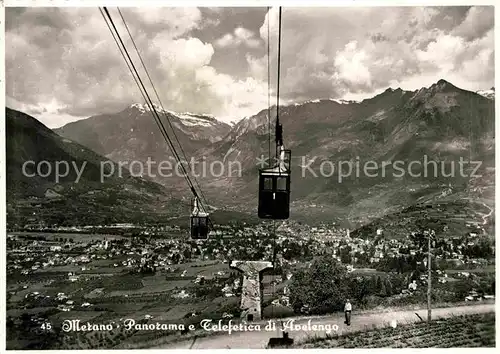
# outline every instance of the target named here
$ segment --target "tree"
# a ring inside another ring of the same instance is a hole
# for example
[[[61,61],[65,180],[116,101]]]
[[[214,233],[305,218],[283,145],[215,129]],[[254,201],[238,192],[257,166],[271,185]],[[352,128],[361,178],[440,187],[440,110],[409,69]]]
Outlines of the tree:
[[[376,277],[374,288],[374,293],[380,293],[382,290],[382,280],[380,276]]]
[[[349,298],[360,307],[366,304],[368,296],[373,292],[372,284],[372,279],[368,277],[356,277],[350,281],[350,291]]]
[[[321,314],[331,312],[342,309],[346,298],[354,293],[353,289],[350,286],[346,267],[331,257],[324,256],[314,261],[309,268],[301,270],[295,274],[290,285],[290,301],[295,312],[299,313],[301,308],[305,305],[308,305],[312,314]]]
[[[12,331],[13,327],[14,329],[15,323],[12,316],[8,316],[6,321],[7,329],[10,329]],[[9,333],[8,331],[7,333]]]
[[[384,282],[381,282],[381,287],[379,293],[380,296],[384,297],[388,296],[387,290]]]
[[[389,278],[386,278],[385,281],[386,296],[391,296],[393,293],[393,287],[391,282]]]
[[[185,248],[183,251],[183,255],[185,259],[191,259],[191,249],[189,248]]]
[[[341,262],[345,264],[350,264],[352,260],[352,258],[350,254],[350,247],[348,246],[340,251],[340,254]]]

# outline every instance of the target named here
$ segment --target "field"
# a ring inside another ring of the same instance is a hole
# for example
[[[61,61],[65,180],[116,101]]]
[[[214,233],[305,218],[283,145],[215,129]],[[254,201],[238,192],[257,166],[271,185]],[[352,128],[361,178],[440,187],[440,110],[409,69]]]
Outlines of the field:
[[[313,338],[295,347],[300,348],[424,348],[434,347],[439,348],[474,347],[495,347],[495,313],[460,316],[432,321],[430,326],[425,322],[399,326],[395,328],[390,327],[368,331],[352,333],[340,336],[330,336],[326,338]]]
[[[61,238],[68,239],[72,239],[78,242],[103,241],[101,240],[112,240],[125,239],[126,237],[118,235],[106,234],[75,233],[69,233],[35,232],[31,232],[21,231],[19,232],[9,232],[9,234],[16,235],[43,237],[48,241],[53,241],[57,240]]]
[[[489,265],[487,266],[475,269],[454,269],[446,270],[446,272],[450,274],[454,274],[463,272],[472,273],[495,273],[495,265]]]
[[[233,312],[239,307],[240,297],[225,297],[221,294],[209,301],[201,297],[190,297],[182,300],[171,296],[183,289],[191,295],[198,286],[194,281],[199,274],[209,279],[214,278],[216,273],[221,272],[219,278],[227,278],[232,271],[227,264],[216,261],[201,261],[176,265],[173,272],[160,271],[155,275],[129,274],[127,269],[121,266],[115,268],[112,264],[118,260],[93,260],[85,266],[91,270],[85,272],[79,271],[80,266],[63,266],[9,278],[9,297],[7,315],[18,319],[27,314],[47,318],[54,328],[59,328],[64,319],[78,319],[95,323],[121,322],[126,319],[143,320],[147,314],[153,316],[154,320],[164,323],[183,323],[187,321],[198,321],[202,318],[220,317],[225,312]],[[178,333],[151,332],[137,332],[125,333],[120,331],[115,333],[106,333],[98,340],[88,333],[74,334],[69,333],[46,341],[43,348],[72,348],[76,349],[93,348],[110,348],[119,343],[126,346],[138,342],[148,341],[152,338],[174,336]],[[29,345],[41,345],[31,332],[26,335],[11,330],[8,347],[12,349],[22,349]],[[56,308],[59,301],[52,300],[61,292],[67,294],[76,306],[70,312],[60,312]],[[92,275],[73,282],[68,280],[68,273],[71,269],[79,274]],[[39,292],[43,297],[29,305],[25,296],[34,291]],[[84,309],[80,307],[85,302],[91,302],[91,307]],[[197,317],[191,317],[196,311]],[[23,340],[29,336],[28,342]]]
[[[227,284],[233,284],[233,280],[242,275],[230,268],[228,263],[214,260],[199,261],[159,267],[156,274],[137,273],[138,264],[125,266],[122,261],[130,259],[139,260],[141,256],[137,253],[120,255],[105,259],[91,258],[90,263],[51,266],[38,269],[29,274],[22,274],[20,270],[10,274],[7,280],[7,314],[12,324],[9,330],[9,349],[28,349],[25,344],[30,344],[30,348],[63,349],[125,348],[153,341],[171,341],[182,335],[177,331],[151,333],[138,331],[130,332],[116,331],[112,333],[100,333],[98,340],[96,334],[82,333],[70,333],[41,340],[37,320],[46,320],[55,328],[59,328],[64,319],[78,319],[95,323],[121,322],[126,319],[143,320],[152,316],[152,322],[177,324],[182,323],[197,323],[203,318],[221,318],[224,313],[231,314],[238,320],[241,289],[234,289],[234,296],[225,297],[221,289]],[[291,280],[275,283],[277,276],[270,271],[262,276],[263,290],[263,316],[277,318],[288,317],[296,315],[290,307],[270,302],[284,294],[284,287],[290,285]],[[405,305],[416,305],[424,301],[424,297],[401,298],[394,302],[387,301],[399,295],[394,293],[392,297],[376,297],[377,302],[368,301],[367,308],[357,305],[359,309],[397,307]],[[354,269],[353,276],[386,277],[387,273],[368,268]],[[479,280],[494,273],[494,266],[482,266],[483,268],[463,271],[476,273]],[[455,290],[450,281],[454,279],[455,272],[451,271],[445,284],[435,282],[436,290]],[[294,265],[291,273],[308,266],[309,262],[301,262]],[[70,311],[63,311],[58,306],[72,300]],[[72,237],[64,234],[47,234],[46,237]],[[205,276],[205,282],[196,283],[197,276]],[[467,295],[465,288],[461,289],[460,301]],[[68,272],[77,273],[78,279],[68,277]],[[64,293],[69,298],[57,299],[59,293]],[[456,275],[463,284],[469,279]],[[338,346],[347,346],[352,342],[346,341]],[[370,339],[373,343],[377,335],[373,334]],[[400,345],[411,345],[406,342],[396,342]],[[86,235],[91,238],[100,235]],[[25,342],[29,337],[32,343]],[[187,293],[190,297],[182,298]],[[97,255],[103,254],[98,250]]]

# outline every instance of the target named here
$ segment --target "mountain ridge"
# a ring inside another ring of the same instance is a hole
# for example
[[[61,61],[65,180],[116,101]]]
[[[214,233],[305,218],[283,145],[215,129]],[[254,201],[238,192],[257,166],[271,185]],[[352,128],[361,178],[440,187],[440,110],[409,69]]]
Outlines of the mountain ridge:
[[[7,107],[5,111],[7,172],[6,178],[7,190],[7,220],[10,227],[22,227],[27,224],[33,224],[45,226],[106,225],[122,222],[131,222],[139,224],[173,224],[185,227],[191,210],[190,201],[185,195],[178,199],[164,186],[144,178],[136,177],[126,169],[120,169],[119,165],[78,143],[57,134],[35,118]],[[211,208],[214,223],[224,223],[235,221],[255,222],[255,218],[250,215],[233,212],[229,210]],[[79,168],[79,173],[72,169],[66,174],[67,170],[55,168],[65,164]],[[51,168],[50,172],[36,169],[43,164]]]
[[[393,178],[394,168],[388,167],[386,172],[391,175],[372,178],[365,176],[344,178],[339,184],[340,170],[335,170],[328,178],[312,176],[309,170],[302,167],[312,158],[311,170],[317,172],[328,162],[351,161],[357,158],[362,162],[370,160],[380,165],[383,161],[414,161],[426,156],[433,161],[455,161],[462,156],[485,159],[484,168],[494,166],[494,102],[477,93],[461,89],[443,79],[430,86],[413,91],[389,88],[374,97],[357,102],[339,102],[330,99],[312,100],[299,105],[280,106],[280,116],[284,131],[285,147],[292,149],[292,216],[336,220],[347,220],[351,223],[363,222],[417,203],[422,197],[438,195],[450,185],[457,196],[471,183],[468,179],[457,176],[448,180],[444,178]],[[268,109],[263,109],[254,115],[243,119],[231,126],[226,124],[223,133],[207,138],[212,132],[204,127],[182,125],[181,117],[169,116],[187,156],[209,164],[238,162],[241,167],[238,176],[202,176],[197,177],[205,195],[215,205],[223,205],[232,210],[252,213],[256,207],[258,165],[257,158],[268,155],[269,133],[274,147],[274,119],[268,120]],[[74,122],[71,130],[61,129],[55,131],[88,147],[115,161],[145,161],[149,156],[158,162],[172,157],[147,112],[140,112],[140,107],[129,107],[114,116],[103,115],[91,117],[84,122]],[[175,196],[186,195],[189,191],[183,178],[174,176],[167,179],[153,178]],[[475,180],[476,188],[491,186],[491,178]],[[270,108],[272,118],[276,115],[276,105]],[[190,115],[184,119],[191,119],[194,115]],[[201,119],[211,120],[208,116]]]

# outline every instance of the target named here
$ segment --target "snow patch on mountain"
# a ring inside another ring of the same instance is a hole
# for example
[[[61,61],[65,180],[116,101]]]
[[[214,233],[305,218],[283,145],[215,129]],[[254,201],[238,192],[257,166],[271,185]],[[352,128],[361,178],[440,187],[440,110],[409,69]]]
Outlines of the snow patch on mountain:
[[[168,112],[176,116],[181,122],[183,124],[186,126],[203,126],[208,127],[216,125],[216,124],[217,123],[212,120],[207,120],[210,119],[215,119],[212,117],[206,116],[206,118],[204,118],[198,115],[196,115],[189,113],[184,113],[180,114],[172,112]]]
[[[318,99],[303,101],[305,102],[296,103],[292,104],[295,106],[299,106],[311,103],[320,103],[326,101],[331,101],[335,102],[339,104],[355,104],[360,102],[358,101],[353,100],[337,99],[330,98],[328,99]]]
[[[493,86],[491,89],[487,90],[480,90],[475,92],[480,95],[489,99],[494,100],[495,98],[495,90]]]
[[[170,113],[175,115],[181,118],[189,118],[193,117],[196,118],[215,119],[215,116],[208,114],[199,114],[188,112],[180,113],[172,111],[169,111]]]
[[[178,118],[183,125],[191,127],[194,126],[198,126],[209,127],[217,125],[218,121],[216,119],[213,115],[205,114],[197,114],[189,112],[180,113],[164,109],[157,105],[153,104],[155,110],[159,113],[167,113],[174,116]],[[134,103],[129,107],[139,110],[143,114],[151,111],[150,106],[138,103]]]
[[[147,105],[139,103],[134,103],[129,107],[138,109],[141,113],[150,112],[151,110],[149,105]],[[154,109],[159,113],[168,112],[167,110],[163,110],[161,107],[156,104],[153,103]]]
[[[255,129],[256,129],[257,125],[257,117],[244,117],[239,123],[235,125],[235,131],[236,135],[234,139],[236,141],[244,134],[250,130]]]
[[[232,146],[231,146],[226,153],[223,158],[223,162],[225,163],[228,156],[234,152],[237,152],[236,158],[237,157],[241,154],[241,151],[236,148]]]
[[[328,100],[333,101],[340,104],[356,104],[361,102],[354,100],[337,99],[330,99]]]

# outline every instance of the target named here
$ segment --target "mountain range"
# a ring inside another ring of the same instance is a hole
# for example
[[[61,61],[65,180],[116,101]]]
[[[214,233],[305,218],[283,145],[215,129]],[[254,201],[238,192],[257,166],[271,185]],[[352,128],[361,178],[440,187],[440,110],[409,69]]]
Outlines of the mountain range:
[[[18,111],[6,108],[5,118],[6,122],[7,192],[7,220],[10,225],[23,226],[27,224],[72,226],[79,225],[99,225],[130,222],[140,224],[173,224],[186,226],[188,222],[185,216],[191,209],[189,198],[177,198],[164,187],[147,179],[133,176],[125,169],[120,170],[118,164],[75,141],[60,136],[31,116]],[[214,216],[214,221],[225,222],[235,218],[251,222],[253,218],[233,212],[217,210]]]
[[[494,89],[475,92],[463,90],[442,79],[429,87],[414,91],[391,88],[376,96],[359,102],[324,99],[279,107],[279,115],[284,131],[285,146],[292,150],[292,193],[291,216],[299,220],[331,221],[350,226],[364,224],[392,213],[398,213],[413,205],[447,199],[465,200],[480,199],[491,206],[494,196]],[[258,158],[269,156],[269,141],[271,137],[271,156],[274,150],[274,119],[277,110],[274,105],[270,110],[270,121],[267,108],[230,126],[212,116],[187,113],[180,114],[156,107],[170,136],[175,132],[174,144],[184,156],[197,159],[199,175],[202,162],[207,166],[217,166],[216,173],[198,176],[197,180],[212,207],[253,214],[256,209]],[[68,124],[51,132],[59,147],[64,139],[72,142],[61,144],[83,146],[102,158],[131,167],[131,180],[162,185],[161,192],[167,198],[185,199],[190,193],[182,176],[163,177],[145,174],[140,178],[129,163],[136,161],[147,164],[148,159],[157,163],[173,160],[171,150],[164,141],[147,107],[140,104],[132,104],[121,112],[95,116]],[[442,175],[415,176],[424,172],[422,164],[423,158],[456,171],[450,178]],[[348,176],[339,175],[339,164],[342,160],[345,173],[348,161],[363,168],[370,164],[370,173],[352,173]],[[469,161],[482,161],[479,170],[471,178],[472,163],[465,164],[466,177],[457,172],[459,158]],[[405,166],[414,161],[412,172],[399,176],[395,161],[401,161]],[[9,175],[16,175],[13,166],[18,166],[22,159],[8,160]],[[22,142],[9,145],[13,154],[24,148]],[[7,117],[21,115],[7,109]],[[226,170],[219,176],[221,163]],[[38,126],[45,136],[50,133]],[[232,163],[233,174],[227,172]]]

